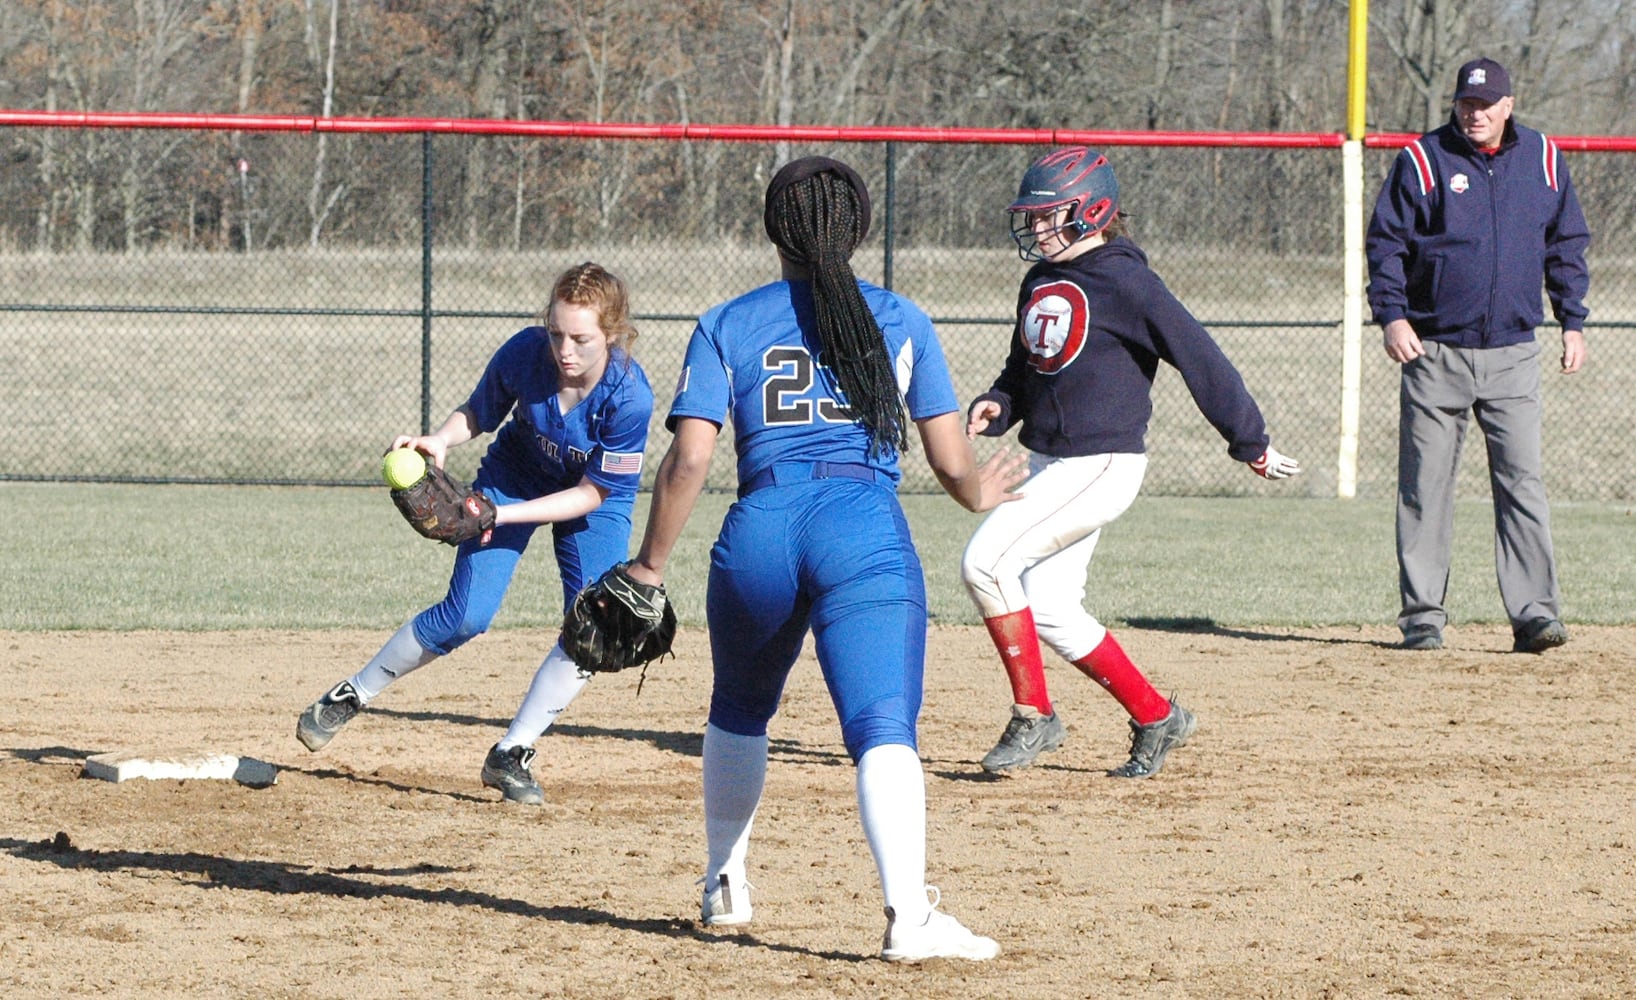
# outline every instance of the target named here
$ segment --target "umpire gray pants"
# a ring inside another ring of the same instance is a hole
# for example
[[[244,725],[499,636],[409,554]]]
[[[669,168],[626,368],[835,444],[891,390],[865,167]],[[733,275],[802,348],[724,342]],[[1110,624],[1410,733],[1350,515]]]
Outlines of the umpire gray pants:
[[[1404,630],[1416,625],[1445,626],[1453,531],[1455,484],[1463,440],[1470,418],[1474,416],[1485,437],[1494,513],[1496,575],[1503,604],[1514,629],[1538,618],[1559,618],[1559,592],[1550,528],[1550,513],[1542,478],[1540,346],[1537,341],[1494,349],[1456,348],[1425,340],[1426,355],[1402,366],[1396,534],[1402,608],[1397,624]]]

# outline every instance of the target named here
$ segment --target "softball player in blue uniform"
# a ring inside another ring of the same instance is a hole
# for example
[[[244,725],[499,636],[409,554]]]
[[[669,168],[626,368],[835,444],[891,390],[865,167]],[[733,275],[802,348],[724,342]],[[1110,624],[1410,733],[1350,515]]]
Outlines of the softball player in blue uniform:
[[[997,745],[982,760],[984,770],[999,775],[1029,765],[1040,752],[1058,748],[1067,735],[1046,691],[1041,641],[1111,693],[1129,713],[1133,736],[1129,760],[1109,774],[1142,779],[1158,773],[1169,750],[1186,742],[1196,728],[1193,714],[1156,691],[1104,626],[1083,608],[1087,568],[1102,528],[1122,514],[1135,499],[1146,470],[1145,438],[1154,377],[1161,360],[1179,371],[1199,409],[1227,442],[1228,454],[1267,479],[1297,475],[1299,463],[1271,448],[1262,416],[1236,369],[1209,335],[1148,266],[1145,254],[1124,235],[1114,172],[1104,157],[1084,147],[1071,147],[1039,157],[1025,172],[1012,212],[1014,238],[1024,259],[1036,261],[1021,284],[1010,352],[1000,376],[968,409],[968,434],[999,435],[1020,424],[1019,440],[1029,451],[1032,476],[1019,491],[1025,497],[992,513],[974,533],[963,558],[961,573],[1007,671],[1013,694],[1012,716]]]
[[[639,483],[654,397],[645,373],[629,352],[637,333],[631,324],[628,292],[621,280],[592,262],[565,271],[557,280],[542,325],[521,329],[496,352],[469,398],[432,435],[395,437],[390,448],[413,447],[441,466],[448,450],[484,433],[498,431],[480,465],[474,486],[497,504],[496,525],[487,536],[459,545],[446,597],[405,624],[359,672],[335,685],[300,717],[296,736],[310,751],[317,751],[391,683],[486,631],[498,611],[520,559],[538,525],[550,523],[566,606],[581,587],[627,557],[634,499]],[[508,733],[489,752],[482,770],[483,784],[500,790],[508,801],[540,804],[544,795],[530,773],[531,746],[586,685],[589,677],[555,644],[539,668]]]
[[[782,261],[784,278],[707,311],[693,334],[667,424],[676,435],[658,471],[646,535],[630,572],[645,583],[661,583],[665,564],[699,494],[720,427],[732,419],[740,497],[729,510],[712,551],[706,604],[715,674],[702,758],[708,859],[700,915],[706,925],[738,925],[752,919],[745,856],[767,769],[768,725],[809,628],[856,774],[861,820],[881,879],[888,922],[881,955],[892,962],[938,957],[990,959],[1000,948],[937,909],[936,892],[925,884],[925,787],[917,746],[927,615],[923,573],[895,492],[909,421],[915,424],[934,472],[953,498],[974,511],[996,506],[1020,477],[1020,460],[998,454],[979,468],[967,439],[941,347],[927,317],[907,299],[857,280],[848,261],[869,224],[867,190],[852,167],[815,156],[787,164],[767,191],[765,225]]]

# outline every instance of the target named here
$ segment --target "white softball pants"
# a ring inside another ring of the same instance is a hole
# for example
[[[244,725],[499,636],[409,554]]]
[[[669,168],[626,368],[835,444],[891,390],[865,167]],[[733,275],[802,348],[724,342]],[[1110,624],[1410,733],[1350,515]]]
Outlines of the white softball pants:
[[[969,541],[962,560],[962,580],[984,619],[1031,608],[1040,640],[1069,662],[1083,658],[1101,643],[1107,629],[1083,607],[1089,564],[1102,528],[1126,511],[1139,492],[1147,465],[1146,454],[1115,453],[1059,459],[1032,453],[1030,460],[1031,477],[1017,490],[1024,499],[1001,504],[990,512]]]

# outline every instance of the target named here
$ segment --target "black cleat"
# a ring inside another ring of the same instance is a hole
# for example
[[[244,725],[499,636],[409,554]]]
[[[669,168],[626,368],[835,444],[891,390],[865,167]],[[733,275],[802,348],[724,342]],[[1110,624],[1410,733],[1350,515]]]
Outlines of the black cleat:
[[[310,751],[316,752],[321,749],[353,718],[363,709],[363,701],[349,681],[342,681],[320,698],[304,712],[298,721],[296,737]]]
[[[532,748],[517,746],[501,751],[497,743],[487,754],[481,773],[481,780],[484,785],[502,792],[505,800],[521,804],[534,805],[543,804],[543,789],[531,776],[529,765],[536,753]]]

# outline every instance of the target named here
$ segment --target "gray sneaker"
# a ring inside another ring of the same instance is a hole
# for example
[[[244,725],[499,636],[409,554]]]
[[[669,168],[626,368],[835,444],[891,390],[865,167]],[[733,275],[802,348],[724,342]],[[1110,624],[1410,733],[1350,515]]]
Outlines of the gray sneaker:
[[[354,687],[347,681],[342,681],[311,705],[299,718],[296,733],[298,740],[310,751],[316,752],[321,749],[353,718],[363,709],[363,702]]]
[[[1562,622],[1556,619],[1540,618],[1514,629],[1514,652],[1541,653],[1548,649],[1558,647],[1568,642],[1568,633]]]
[[[1029,766],[1041,752],[1054,751],[1066,740],[1067,729],[1056,713],[1044,715],[1031,706],[1017,704],[1012,706],[1012,717],[998,743],[981,761],[982,769],[991,774],[1001,774]]]
[[[1192,713],[1179,705],[1172,698],[1170,713],[1163,719],[1144,726],[1130,720],[1133,735],[1129,761],[1107,773],[1111,776],[1126,778],[1147,778],[1157,774],[1162,768],[1166,756],[1172,749],[1184,745],[1197,729],[1196,720]]]
[[[481,773],[481,780],[484,785],[502,792],[505,800],[521,804],[534,805],[543,804],[543,789],[531,776],[529,766],[536,752],[528,747],[516,746],[502,752],[497,743],[487,754]]]
[[[1441,629],[1434,625],[1428,624],[1420,624],[1410,626],[1404,630],[1404,638],[1400,645],[1401,649],[1421,651],[1438,650],[1443,648],[1443,639]]]

